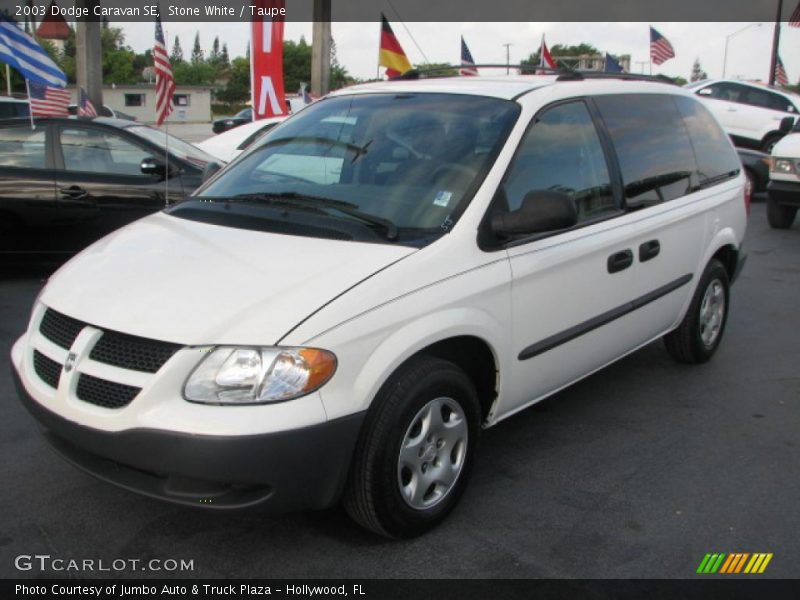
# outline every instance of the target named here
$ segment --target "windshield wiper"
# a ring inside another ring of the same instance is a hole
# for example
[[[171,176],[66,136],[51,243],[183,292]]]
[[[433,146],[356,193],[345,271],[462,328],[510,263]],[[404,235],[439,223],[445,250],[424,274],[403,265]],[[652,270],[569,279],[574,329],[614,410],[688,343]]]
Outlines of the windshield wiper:
[[[261,202],[291,208],[299,208],[306,207],[335,210],[368,224],[377,226],[383,229],[387,240],[394,241],[398,236],[398,226],[390,220],[361,211],[356,204],[340,200],[294,192],[286,192],[284,193],[252,193],[236,195],[230,198],[219,198],[219,200],[228,200],[236,202]]]

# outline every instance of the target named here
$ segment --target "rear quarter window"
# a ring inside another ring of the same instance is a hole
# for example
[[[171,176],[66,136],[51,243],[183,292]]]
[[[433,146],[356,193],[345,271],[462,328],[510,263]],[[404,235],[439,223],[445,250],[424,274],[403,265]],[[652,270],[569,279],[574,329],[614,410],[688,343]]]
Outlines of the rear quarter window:
[[[598,95],[595,100],[611,137],[619,163],[624,185],[626,204],[630,207],[643,207],[678,198],[692,191],[697,182],[697,167],[691,142],[686,127],[672,95],[646,94]]]
[[[674,97],[675,101],[686,125],[696,157],[699,183],[704,184],[736,174],[741,167],[739,159],[727,136],[706,108],[695,99],[686,97]]]

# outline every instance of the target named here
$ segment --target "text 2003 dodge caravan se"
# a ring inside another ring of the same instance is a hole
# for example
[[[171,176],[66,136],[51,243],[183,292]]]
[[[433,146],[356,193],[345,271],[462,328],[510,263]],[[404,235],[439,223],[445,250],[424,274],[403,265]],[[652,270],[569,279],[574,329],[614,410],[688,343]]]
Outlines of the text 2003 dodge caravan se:
[[[729,305],[729,287],[741,265],[748,198],[736,153],[713,117],[688,93],[663,83],[574,76],[426,79],[368,84],[334,93],[287,120],[182,203],[130,225],[91,246],[55,273],[37,300],[27,330],[11,350],[20,394],[58,452],[79,467],[117,485],[171,502],[212,508],[317,509],[343,501],[351,517],[371,530],[392,537],[417,535],[443,520],[465,490],[480,431],[662,336],[675,359],[696,364],[710,359],[721,341]]]

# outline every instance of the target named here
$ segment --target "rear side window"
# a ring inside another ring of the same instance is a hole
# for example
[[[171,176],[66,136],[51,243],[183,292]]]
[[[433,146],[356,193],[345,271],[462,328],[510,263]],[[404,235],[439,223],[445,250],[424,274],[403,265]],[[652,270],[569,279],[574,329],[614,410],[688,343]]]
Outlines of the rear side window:
[[[0,166],[10,167],[43,169],[46,165],[45,136],[45,131],[41,128],[33,130],[27,124],[23,126],[0,128]]]
[[[698,166],[698,176],[700,185],[706,184],[729,177],[737,173],[740,168],[740,161],[727,136],[705,107],[699,102],[689,97],[674,97],[675,101],[686,125],[694,150]]]
[[[630,207],[643,207],[678,198],[690,192],[696,183],[696,164],[693,150],[685,125],[672,96],[648,94],[596,96],[595,99],[612,139],[618,158],[624,184],[626,203]]]

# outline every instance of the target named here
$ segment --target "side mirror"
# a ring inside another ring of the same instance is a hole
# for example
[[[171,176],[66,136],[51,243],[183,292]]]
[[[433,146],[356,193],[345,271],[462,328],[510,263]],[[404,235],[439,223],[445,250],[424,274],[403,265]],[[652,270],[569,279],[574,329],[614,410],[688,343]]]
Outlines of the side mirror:
[[[496,213],[491,217],[491,226],[494,233],[505,236],[509,236],[540,233],[571,228],[577,224],[578,220],[577,208],[573,199],[568,195],[562,192],[546,190],[536,190],[528,193],[524,198],[521,206],[517,211]]]
[[[201,181],[204,183],[216,174],[220,170],[222,169],[223,165],[217,162],[212,161],[206,164],[202,172],[202,177]]]
[[[782,133],[787,133],[791,131],[793,127],[795,122],[795,117],[788,116],[783,118],[780,122],[779,131]]]
[[[712,92],[713,91],[709,88],[703,88],[697,92],[698,95],[705,96],[711,96]]]
[[[143,174],[156,176],[166,178],[167,170],[165,163],[160,159],[152,157],[145,157],[140,164],[140,169]]]

